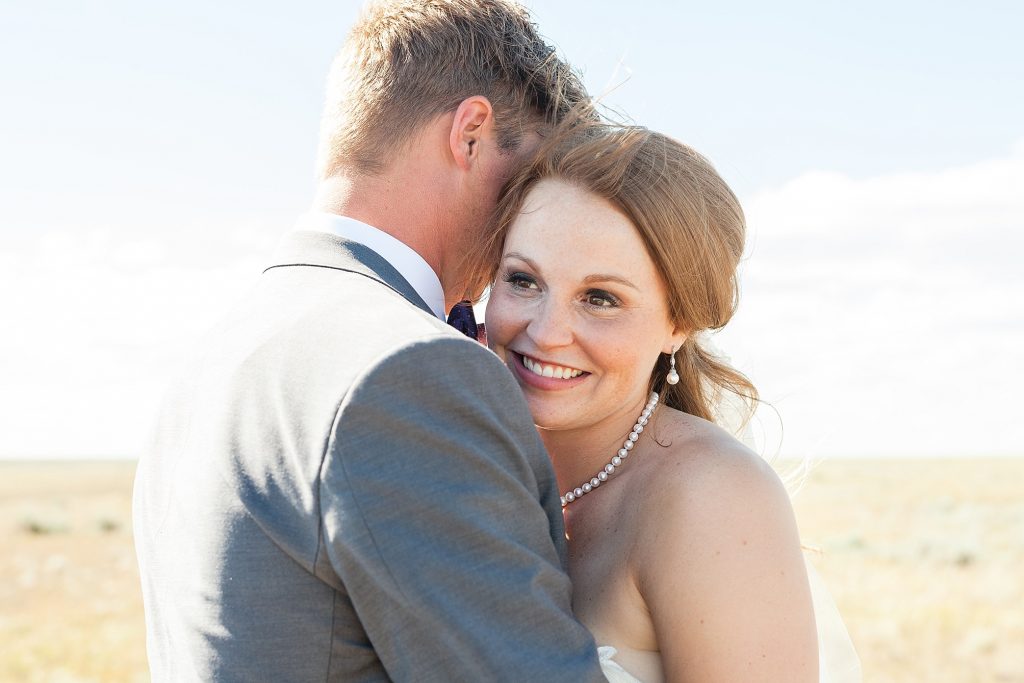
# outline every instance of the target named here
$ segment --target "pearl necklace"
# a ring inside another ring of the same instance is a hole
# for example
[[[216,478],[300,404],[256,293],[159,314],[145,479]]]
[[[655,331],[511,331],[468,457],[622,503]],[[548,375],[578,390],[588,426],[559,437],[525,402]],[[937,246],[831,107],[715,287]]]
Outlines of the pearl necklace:
[[[635,423],[627,438],[615,456],[593,478],[561,496],[561,504],[563,508],[584,495],[594,490],[609,478],[623,463],[630,453],[649,420],[659,400],[658,393],[652,392],[645,407]]]

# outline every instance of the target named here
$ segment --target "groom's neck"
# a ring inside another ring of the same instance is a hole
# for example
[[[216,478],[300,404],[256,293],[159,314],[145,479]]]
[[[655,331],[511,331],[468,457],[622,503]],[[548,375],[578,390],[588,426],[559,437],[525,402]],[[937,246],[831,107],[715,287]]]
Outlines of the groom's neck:
[[[372,226],[394,237],[416,251],[436,273],[447,293],[444,267],[446,260],[445,245],[451,243],[447,236],[450,223],[444,220],[444,213],[438,201],[439,190],[426,188],[419,178],[410,178],[408,173],[393,172],[375,176],[341,174],[325,179],[319,183],[312,209],[353,218]]]

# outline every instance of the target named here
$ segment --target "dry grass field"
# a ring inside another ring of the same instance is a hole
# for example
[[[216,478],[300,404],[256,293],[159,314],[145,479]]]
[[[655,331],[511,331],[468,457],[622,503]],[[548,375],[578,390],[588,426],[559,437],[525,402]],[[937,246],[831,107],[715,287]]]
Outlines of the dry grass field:
[[[0,681],[95,682],[148,680],[141,598],[130,529],[130,505],[134,462],[103,463],[0,463],[0,606]]]
[[[831,461],[816,467],[794,500],[805,544],[819,549],[813,559],[843,613],[870,683],[963,683],[1024,682],[1024,458],[999,460],[943,460]],[[147,681],[142,612],[130,532],[130,494],[134,463],[0,463],[0,681]]]

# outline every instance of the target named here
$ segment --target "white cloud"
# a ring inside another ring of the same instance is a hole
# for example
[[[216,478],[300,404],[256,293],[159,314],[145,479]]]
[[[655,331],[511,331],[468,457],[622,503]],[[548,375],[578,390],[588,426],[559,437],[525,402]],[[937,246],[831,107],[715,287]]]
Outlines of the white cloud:
[[[744,295],[739,315],[718,341],[755,378],[766,398],[776,402],[785,428],[782,453],[813,456],[838,454],[897,455],[1024,453],[1024,429],[1018,416],[1020,384],[1024,379],[1024,144],[1018,144],[1008,157],[936,172],[897,174],[857,180],[835,173],[812,172],[746,201],[752,251],[743,268]]]
[[[18,249],[0,249],[0,316],[7,330],[0,337],[0,408],[5,428],[0,433],[0,457],[135,456],[143,443],[162,390],[191,345],[254,282],[276,237],[272,230],[232,231],[213,227],[174,233],[151,230],[143,235],[105,229],[48,232]]]

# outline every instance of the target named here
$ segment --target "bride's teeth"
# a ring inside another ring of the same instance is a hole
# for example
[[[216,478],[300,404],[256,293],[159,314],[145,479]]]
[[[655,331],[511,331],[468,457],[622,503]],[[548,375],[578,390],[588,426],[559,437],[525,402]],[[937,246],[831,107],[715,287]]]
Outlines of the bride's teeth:
[[[568,379],[577,377],[583,374],[582,370],[573,369],[561,366],[557,366],[545,365],[523,354],[522,358],[524,366],[533,373],[540,376],[561,379]]]

